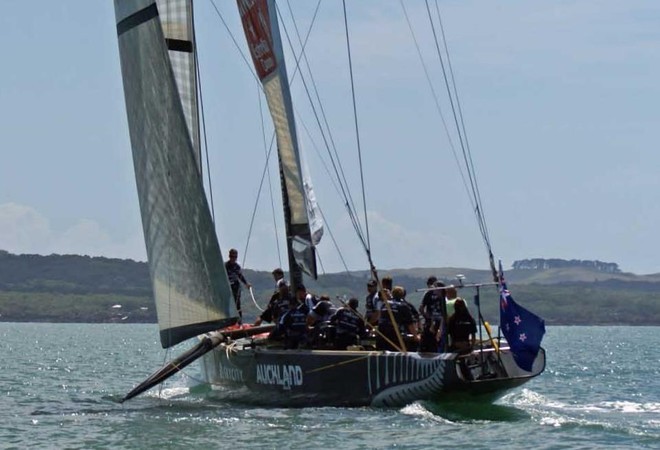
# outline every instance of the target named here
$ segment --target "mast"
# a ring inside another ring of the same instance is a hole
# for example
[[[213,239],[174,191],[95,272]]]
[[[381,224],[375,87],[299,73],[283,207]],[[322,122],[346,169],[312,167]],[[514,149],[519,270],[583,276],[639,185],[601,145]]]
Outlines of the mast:
[[[291,292],[296,292],[297,287],[303,284],[303,270],[296,260],[294,249],[293,233],[291,221],[291,211],[289,205],[285,187],[286,187],[281,162],[279,163],[280,169],[280,178],[282,189],[283,206],[285,222],[286,244],[291,288]]]
[[[277,141],[278,156],[290,275],[294,288],[301,283],[303,271],[315,279],[317,275],[315,251],[307,208],[308,203],[303,180],[302,162],[297,135],[290,90],[274,0],[236,0],[241,18],[247,42],[257,74],[262,84],[274,125]]]

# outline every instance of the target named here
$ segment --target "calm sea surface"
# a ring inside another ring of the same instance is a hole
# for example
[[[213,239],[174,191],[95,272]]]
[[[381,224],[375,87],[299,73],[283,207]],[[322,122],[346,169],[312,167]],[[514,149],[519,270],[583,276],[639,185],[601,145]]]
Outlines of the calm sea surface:
[[[195,365],[166,383],[162,391],[150,392],[121,406],[116,400],[163,363],[167,353],[159,347],[156,325],[18,324],[0,322],[0,448],[202,448],[460,448],[530,448],[553,449],[626,448],[660,448],[660,327],[548,327],[544,344],[549,358],[546,372],[523,387],[516,389],[493,405],[473,404],[415,404],[398,409],[354,408],[319,408],[297,409],[259,408],[210,400],[195,387],[199,373]]]

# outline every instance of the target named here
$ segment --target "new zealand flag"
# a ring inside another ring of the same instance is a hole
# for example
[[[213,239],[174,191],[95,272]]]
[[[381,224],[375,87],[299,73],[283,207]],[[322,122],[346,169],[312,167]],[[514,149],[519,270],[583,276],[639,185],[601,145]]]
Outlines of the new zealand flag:
[[[531,371],[533,363],[539,351],[542,339],[545,332],[544,320],[515,303],[507,288],[504,277],[500,261],[500,327],[509,345],[515,361],[520,368],[527,371]]]

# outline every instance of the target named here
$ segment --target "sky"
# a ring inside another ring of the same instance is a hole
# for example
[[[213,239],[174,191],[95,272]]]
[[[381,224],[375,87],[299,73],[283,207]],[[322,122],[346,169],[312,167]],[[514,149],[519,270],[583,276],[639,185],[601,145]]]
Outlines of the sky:
[[[442,1],[439,5],[493,250],[506,267],[523,258],[595,259],[618,263],[623,272],[660,273],[660,210],[658,206],[660,155],[660,3],[653,1]],[[63,2],[4,0],[0,24],[4,63],[0,75],[0,248],[14,253],[77,254],[146,260],[125,110],[112,1],[67,0]],[[371,252],[377,268],[450,267],[487,268],[487,257],[465,189],[399,1],[347,1],[348,20]],[[266,112],[253,76],[210,1],[197,0],[196,19],[211,182],[217,233],[223,255],[234,246],[245,268],[265,271],[284,264],[278,178],[271,160],[272,203],[267,181],[260,197],[256,196],[265,162],[264,134],[268,140],[273,129],[268,122],[262,130],[260,111]],[[364,222],[356,139],[341,1],[323,0],[305,51],[361,218]],[[329,161],[320,137],[302,131],[316,125],[300,78],[291,84],[299,131],[328,231],[318,248],[323,272],[342,271],[342,258],[350,270],[368,269],[367,260],[324,165]],[[446,120],[452,121],[424,1],[404,1]],[[244,53],[245,45],[234,1],[214,0],[217,8]],[[316,2],[290,1],[301,33],[308,28]],[[279,2],[284,24],[293,37],[293,23],[285,2]],[[248,230],[257,199],[254,227],[248,242]]]

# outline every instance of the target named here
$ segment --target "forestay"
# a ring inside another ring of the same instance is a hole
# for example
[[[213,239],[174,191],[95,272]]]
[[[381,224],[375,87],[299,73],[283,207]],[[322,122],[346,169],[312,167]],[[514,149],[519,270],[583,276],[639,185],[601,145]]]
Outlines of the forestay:
[[[159,9],[155,0],[115,0],[115,7],[121,64],[136,179],[144,233],[163,347],[169,347],[183,340],[228,324],[231,293],[196,159],[193,141],[180,96],[165,38],[159,17]]]

